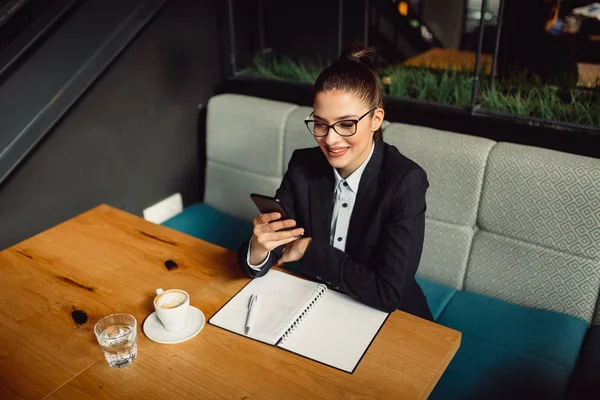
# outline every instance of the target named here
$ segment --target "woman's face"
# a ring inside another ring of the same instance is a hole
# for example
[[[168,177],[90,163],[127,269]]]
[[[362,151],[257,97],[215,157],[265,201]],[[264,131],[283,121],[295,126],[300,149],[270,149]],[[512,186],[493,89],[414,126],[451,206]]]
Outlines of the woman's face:
[[[345,178],[357,169],[366,159],[370,154],[373,143],[373,134],[379,127],[383,121],[384,115],[383,109],[378,108],[358,122],[356,133],[351,136],[340,136],[332,127],[326,136],[315,138],[330,165],[338,170],[341,176]],[[340,91],[327,91],[318,93],[314,99],[314,120],[331,124],[343,120],[357,120],[371,108],[355,95]]]

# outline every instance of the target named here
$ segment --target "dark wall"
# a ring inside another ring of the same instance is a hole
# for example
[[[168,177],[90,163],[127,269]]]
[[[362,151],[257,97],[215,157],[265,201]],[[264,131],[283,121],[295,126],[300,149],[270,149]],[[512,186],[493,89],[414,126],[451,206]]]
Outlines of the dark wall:
[[[263,0],[264,7],[265,41],[266,47],[271,48],[276,54],[294,56],[306,56],[326,62],[330,62],[336,59],[338,55],[338,23],[339,17],[337,0],[308,0],[295,2],[274,0]]]
[[[198,132],[198,105],[206,103],[214,88],[223,78],[218,23],[217,0],[170,0],[158,15],[109,68],[86,94],[53,129],[28,158],[0,188],[0,250],[5,248],[93,207],[103,203],[140,215],[144,208],[175,192],[181,192],[185,204],[201,200],[204,172],[199,148],[203,145]]]
[[[305,0],[297,2],[274,0],[233,0],[233,15],[235,27],[236,57],[238,72],[247,67],[255,53],[261,50],[261,45],[272,50],[277,56],[306,57],[328,65],[339,57],[339,0]],[[342,50],[353,41],[364,39],[365,21],[365,0],[355,1],[344,0],[342,6]],[[264,43],[261,43],[259,21],[263,21],[262,32]],[[226,6],[222,6],[223,13],[227,13]],[[262,1],[262,17],[259,6]]]
[[[431,29],[436,36],[446,48],[458,49],[462,32],[464,16],[465,0],[426,0],[423,7],[424,11],[423,18],[425,22]]]

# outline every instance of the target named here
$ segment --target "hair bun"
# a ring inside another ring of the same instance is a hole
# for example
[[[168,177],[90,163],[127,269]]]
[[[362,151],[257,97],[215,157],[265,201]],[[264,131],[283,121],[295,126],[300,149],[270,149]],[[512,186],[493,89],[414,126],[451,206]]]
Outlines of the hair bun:
[[[356,41],[351,44],[340,56],[339,60],[350,60],[356,62],[362,63],[370,69],[374,71],[375,69],[375,61],[372,55],[376,52],[375,48],[366,48],[362,42]]]

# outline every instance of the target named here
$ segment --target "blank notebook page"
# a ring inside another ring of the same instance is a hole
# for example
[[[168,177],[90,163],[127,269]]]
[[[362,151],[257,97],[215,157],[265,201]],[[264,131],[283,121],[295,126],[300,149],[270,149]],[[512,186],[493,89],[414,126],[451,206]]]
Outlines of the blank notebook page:
[[[310,300],[319,289],[321,285],[307,280],[301,279],[285,273],[274,270],[270,270],[265,276],[254,279],[247,285],[210,319],[210,323],[233,332],[244,335],[249,302],[253,293],[257,293],[259,298],[256,317],[247,336],[273,345],[277,342],[302,311]]]
[[[312,359],[348,372],[352,372],[389,314],[364,305],[343,294],[334,291],[328,290],[294,330],[295,331],[278,346]]]

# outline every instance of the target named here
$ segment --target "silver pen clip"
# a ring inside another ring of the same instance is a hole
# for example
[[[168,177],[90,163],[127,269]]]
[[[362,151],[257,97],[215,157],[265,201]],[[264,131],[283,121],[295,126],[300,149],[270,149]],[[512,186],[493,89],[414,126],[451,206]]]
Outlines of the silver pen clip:
[[[250,328],[250,319],[252,311],[252,307],[254,306],[257,301],[258,297],[256,293],[254,293],[250,298],[250,300],[248,306],[248,313],[246,321],[245,332],[246,335],[248,335]]]
[[[254,302],[256,301],[257,295],[255,292],[250,298],[249,304],[248,307],[249,311],[251,309]]]

